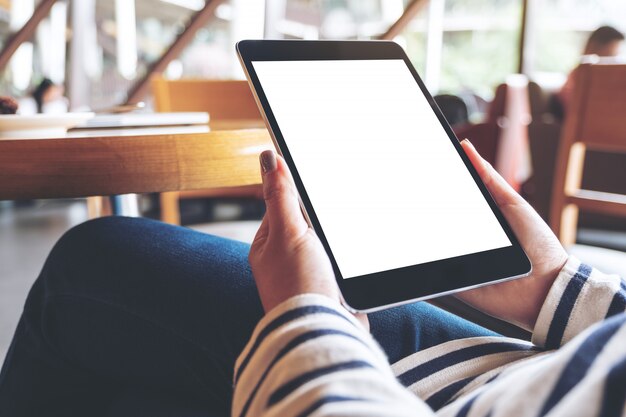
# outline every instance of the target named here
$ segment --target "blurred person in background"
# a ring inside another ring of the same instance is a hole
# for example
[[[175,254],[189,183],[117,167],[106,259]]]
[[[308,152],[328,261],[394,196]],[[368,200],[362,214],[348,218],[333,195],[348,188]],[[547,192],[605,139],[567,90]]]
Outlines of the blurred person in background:
[[[56,84],[48,78],[44,78],[31,93],[30,96],[20,99],[18,113],[24,115],[29,115],[41,113],[54,114],[65,113],[69,110],[67,100],[64,96],[64,88],[61,84]]]
[[[610,58],[618,56],[625,37],[623,33],[611,26],[602,26],[591,33],[586,43],[583,53],[583,57],[594,56],[601,58]],[[571,100],[571,96],[573,91],[576,70],[574,69],[569,75],[565,83],[557,96],[561,107],[560,117],[567,109],[568,104]]]

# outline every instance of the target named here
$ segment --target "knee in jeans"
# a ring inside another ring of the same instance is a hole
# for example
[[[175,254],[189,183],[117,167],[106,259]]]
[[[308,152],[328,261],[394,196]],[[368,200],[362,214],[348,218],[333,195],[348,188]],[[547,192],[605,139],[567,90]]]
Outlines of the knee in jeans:
[[[114,233],[128,221],[128,218],[109,216],[90,220],[73,227],[66,232],[57,242],[53,248],[50,256],[64,258],[70,257],[79,251],[91,246],[100,239],[109,234]]]
[[[115,217],[111,216],[91,220],[78,225],[67,231],[57,242],[48,256],[39,276],[33,285],[26,304],[26,309],[36,311],[43,306],[44,301],[47,296],[54,293],[70,293],[74,291],[90,290],[89,287],[101,285],[103,279],[110,279],[102,273],[115,257],[128,249],[121,244],[128,240],[128,234],[140,234],[146,220],[133,218]]]
[[[39,280],[53,280],[58,276],[81,275],[84,271],[80,269],[90,268],[90,260],[103,256],[103,248],[110,246],[110,242],[115,241],[123,229],[127,228],[129,222],[137,219],[110,216],[87,221],[76,226],[67,231],[56,243],[52,249],[45,263]]]

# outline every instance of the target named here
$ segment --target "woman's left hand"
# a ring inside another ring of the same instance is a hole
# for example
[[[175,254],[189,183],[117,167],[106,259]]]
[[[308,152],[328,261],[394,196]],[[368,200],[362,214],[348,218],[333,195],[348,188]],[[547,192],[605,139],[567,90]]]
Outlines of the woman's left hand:
[[[265,151],[260,155],[264,197],[266,204],[266,213],[259,230],[252,244],[249,260],[263,306],[266,312],[293,296],[308,293],[323,294],[339,302],[340,294],[330,261],[318,237],[305,220],[300,207],[297,192],[292,178],[282,158],[276,156],[273,151]],[[367,320],[365,314],[357,317],[367,326]]]

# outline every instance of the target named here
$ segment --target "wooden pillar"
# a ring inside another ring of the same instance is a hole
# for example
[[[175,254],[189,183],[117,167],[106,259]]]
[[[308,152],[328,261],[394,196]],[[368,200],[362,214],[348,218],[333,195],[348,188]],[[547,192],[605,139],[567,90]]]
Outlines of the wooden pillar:
[[[428,2],[428,0],[412,0],[406,7],[402,15],[398,19],[384,34],[379,37],[379,39],[384,40],[391,40],[400,34],[408,25],[412,19],[416,16],[418,12],[422,10]]]
[[[163,72],[171,61],[180,55],[186,46],[192,42],[197,31],[209,22],[213,18],[215,10],[225,0],[206,0],[205,6],[192,17],[185,28],[160,58],[150,65],[144,76],[129,90],[125,104],[134,104],[142,100],[146,94],[149,87],[150,80],[153,75]]]
[[[529,75],[527,73],[531,70],[533,38],[536,32],[534,25],[535,20],[534,13],[536,9],[536,3],[532,0],[522,0],[522,11],[519,42],[518,59],[518,73]]]
[[[23,27],[8,39],[0,54],[0,71],[4,69],[19,46],[24,42],[32,38],[38,25],[49,13],[56,0],[42,0],[36,7],[30,19],[25,23]]]

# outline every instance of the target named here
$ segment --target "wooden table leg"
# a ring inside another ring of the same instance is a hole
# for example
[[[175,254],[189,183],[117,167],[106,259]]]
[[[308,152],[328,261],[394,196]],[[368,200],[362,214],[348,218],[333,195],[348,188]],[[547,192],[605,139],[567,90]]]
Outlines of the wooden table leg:
[[[105,201],[106,201],[103,197],[97,196],[93,196],[91,197],[87,197],[87,205],[88,219],[93,219],[101,217],[105,215]]]
[[[165,192],[160,194],[159,198],[160,202],[161,220],[167,223],[178,225],[180,225],[179,192]]]

